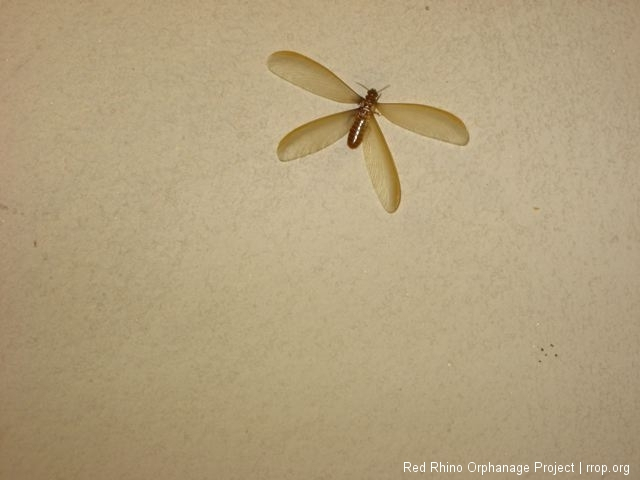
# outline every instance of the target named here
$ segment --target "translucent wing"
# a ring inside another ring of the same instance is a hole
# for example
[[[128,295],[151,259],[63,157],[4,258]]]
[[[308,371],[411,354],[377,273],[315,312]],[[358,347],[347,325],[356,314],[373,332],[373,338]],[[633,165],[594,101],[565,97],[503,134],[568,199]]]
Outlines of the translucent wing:
[[[371,115],[363,138],[363,148],[365,161],[373,186],[380,201],[387,212],[392,213],[396,211],[399,205],[401,195],[400,184],[396,168],[393,159],[386,142],[374,115]]]
[[[377,110],[389,120],[394,123],[406,129],[425,136],[458,145],[466,145],[469,140],[469,133],[464,123],[456,116],[446,111],[437,108],[424,105],[414,104],[386,103],[378,103]]]
[[[281,161],[288,161],[296,159],[318,151],[334,143],[347,134],[353,122],[355,110],[349,110],[320,118],[296,128],[284,137],[279,144],[277,150],[277,155]]]
[[[311,59],[298,53],[290,51],[279,51],[270,55],[267,61],[268,68],[275,74],[297,86],[316,94],[341,103],[357,103],[361,102],[361,97],[330,70]]]

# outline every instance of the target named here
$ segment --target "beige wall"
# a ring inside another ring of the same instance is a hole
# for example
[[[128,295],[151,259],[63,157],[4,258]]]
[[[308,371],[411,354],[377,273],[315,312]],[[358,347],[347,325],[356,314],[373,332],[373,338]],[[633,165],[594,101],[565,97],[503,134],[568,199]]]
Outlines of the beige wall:
[[[585,464],[630,465],[631,479],[639,474],[640,192],[640,8],[638,2],[275,1],[143,2],[0,2],[0,479],[196,479],[405,478],[403,462],[463,465],[463,474],[417,474],[424,478],[479,478],[467,464]],[[351,85],[385,86],[384,101],[425,103],[452,111],[466,121],[472,140],[462,148],[418,136],[379,119],[397,165],[404,195],[398,212],[389,216],[377,202],[359,151],[348,151],[343,141],[310,157],[283,165],[274,152],[283,134],[305,122],[346,108],[287,84],[266,70],[266,56],[280,49],[298,50],[325,64]],[[563,478],[599,478],[569,472]],[[526,478],[553,478],[537,472]]]

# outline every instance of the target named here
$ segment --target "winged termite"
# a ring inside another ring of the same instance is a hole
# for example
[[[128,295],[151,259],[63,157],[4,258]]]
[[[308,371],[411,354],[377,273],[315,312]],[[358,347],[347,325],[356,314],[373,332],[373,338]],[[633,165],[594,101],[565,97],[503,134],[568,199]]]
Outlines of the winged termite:
[[[380,113],[392,122],[404,128],[425,136],[458,145],[468,144],[469,136],[466,126],[458,117],[446,111],[427,105],[395,103],[379,103],[380,92],[370,88],[364,98],[358,94],[332,72],[308,57],[292,51],[280,51],[272,54],[267,61],[267,66],[273,73],[290,82],[317,95],[342,103],[358,104],[357,108],[323,117],[298,127],[283,138],[277,147],[277,155],[281,161],[293,160],[318,151],[334,143],[348,133],[347,145],[351,148],[357,148],[362,142],[366,167],[379,200],[388,213],[396,212],[400,202],[400,184],[394,161],[375,117],[375,113]]]

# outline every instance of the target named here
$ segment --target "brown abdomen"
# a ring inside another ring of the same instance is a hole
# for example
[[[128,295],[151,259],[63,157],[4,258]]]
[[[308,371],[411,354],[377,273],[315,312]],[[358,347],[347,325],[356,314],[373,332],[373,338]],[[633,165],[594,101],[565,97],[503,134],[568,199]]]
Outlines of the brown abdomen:
[[[348,147],[355,149],[361,144],[363,137],[367,124],[367,116],[361,114],[361,111],[358,111],[354,120],[354,122],[349,132],[347,142]]]
[[[376,105],[379,95],[375,89],[369,89],[365,98],[361,102],[359,107],[356,113],[354,121],[348,135],[347,144],[350,148],[355,149],[361,144],[367,127],[367,122],[370,116],[374,114]]]

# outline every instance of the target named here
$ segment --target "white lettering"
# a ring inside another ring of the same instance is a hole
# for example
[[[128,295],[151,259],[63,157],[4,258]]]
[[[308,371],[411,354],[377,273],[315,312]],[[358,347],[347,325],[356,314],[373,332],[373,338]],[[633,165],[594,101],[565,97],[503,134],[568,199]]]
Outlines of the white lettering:
[[[450,464],[447,462],[443,463],[439,462],[433,462],[433,460],[430,464],[430,472],[441,473],[462,473],[462,465]]]
[[[626,476],[630,475],[629,474],[629,465],[613,465],[612,468],[613,472],[618,473],[622,473]]]
[[[420,465],[416,464],[412,464],[411,462],[404,462],[403,471],[406,472],[419,472],[426,473],[426,462],[424,462]]]
[[[541,462],[534,462],[534,472],[542,471],[544,473],[549,473],[555,475],[559,473],[575,473],[574,468],[574,463],[568,464],[558,464],[555,461],[554,464],[544,464]]]
[[[530,471],[529,465],[525,464],[493,464],[490,462],[486,464],[478,464],[474,462],[469,462],[467,466],[467,470],[472,473],[479,473],[482,475],[489,473],[516,473],[517,475],[521,475]]]
[[[592,465],[588,464],[587,466],[586,464],[586,469],[587,473],[601,473],[603,476],[608,470],[608,469],[606,465]]]

